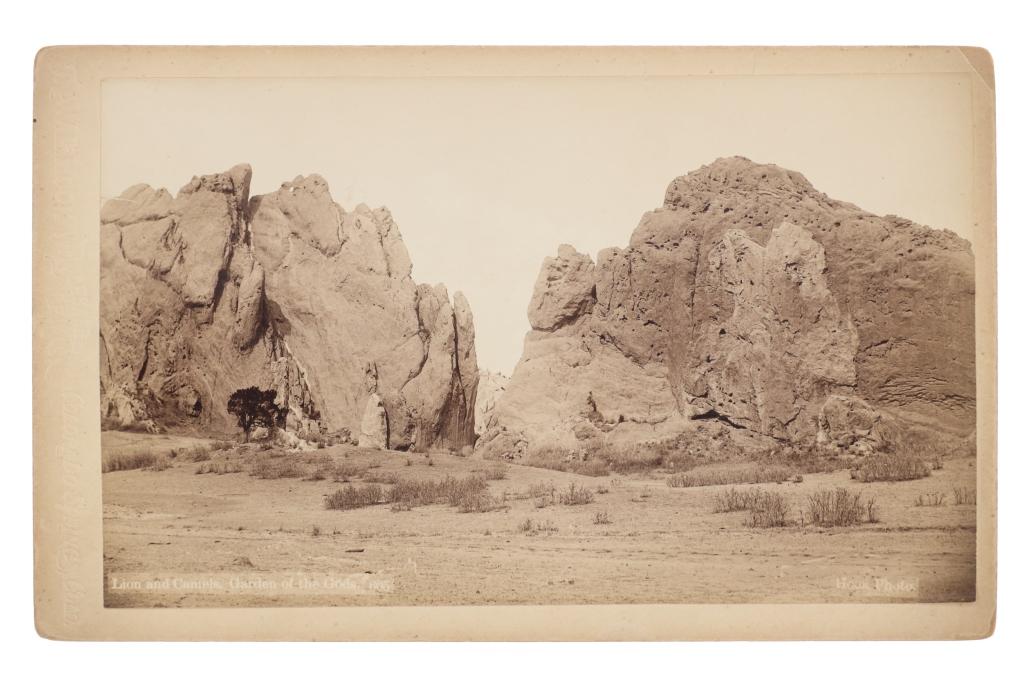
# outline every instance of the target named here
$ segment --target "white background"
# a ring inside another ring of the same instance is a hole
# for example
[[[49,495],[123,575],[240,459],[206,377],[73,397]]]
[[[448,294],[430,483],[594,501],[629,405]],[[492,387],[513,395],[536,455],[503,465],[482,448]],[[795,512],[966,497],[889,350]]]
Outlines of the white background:
[[[1022,459],[1015,381],[1021,378],[1019,308],[1022,251],[1021,178],[1021,24],[1010,2],[906,2],[863,0],[852,3],[710,0],[701,3],[628,1],[619,3],[534,1],[492,3],[431,0],[427,2],[243,2],[177,0],[169,3],[135,2],[32,2],[7,4],[0,31],[3,77],[0,135],[2,143],[4,267],[0,269],[3,399],[0,537],[2,674],[9,678],[177,680],[189,677],[226,679],[381,679],[570,680],[667,678],[865,680],[971,680],[1020,675],[1022,620]],[[31,467],[31,133],[32,61],[38,48],[52,44],[444,44],[793,45],[942,44],[983,46],[993,54],[996,72],[999,205],[1000,387],[999,611],[995,636],[985,641],[953,643],[802,643],[481,645],[151,644],[55,643],[38,638],[33,629]]]

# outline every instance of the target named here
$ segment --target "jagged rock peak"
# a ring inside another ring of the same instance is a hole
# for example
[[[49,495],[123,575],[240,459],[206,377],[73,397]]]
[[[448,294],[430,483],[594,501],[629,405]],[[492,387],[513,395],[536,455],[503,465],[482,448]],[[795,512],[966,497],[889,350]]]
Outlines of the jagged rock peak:
[[[365,424],[376,423],[369,442],[395,449],[461,448],[473,443],[477,374],[471,309],[461,292],[450,298],[444,286],[418,286],[411,278],[411,260],[389,209],[361,205],[349,213],[333,201],[326,180],[318,175],[299,176],[267,195],[249,197],[252,169],[243,164],[221,173],[193,177],[174,198],[167,191],[136,184],[101,210],[101,391],[104,414],[125,424],[187,422],[215,429],[233,428],[224,406],[232,390],[251,385],[275,389],[288,414],[287,427],[297,433],[346,435],[357,440]]]
[[[595,299],[595,266],[590,256],[577,252],[571,245],[563,244],[558,247],[557,257],[545,259],[535,284],[534,294],[528,308],[528,318],[533,329],[538,330],[552,331],[588,313],[592,307]]]
[[[178,196],[192,194],[201,190],[229,194],[235,197],[239,206],[245,206],[248,200],[252,171],[250,164],[245,163],[234,166],[226,172],[197,176],[193,176],[192,180],[181,188]]]

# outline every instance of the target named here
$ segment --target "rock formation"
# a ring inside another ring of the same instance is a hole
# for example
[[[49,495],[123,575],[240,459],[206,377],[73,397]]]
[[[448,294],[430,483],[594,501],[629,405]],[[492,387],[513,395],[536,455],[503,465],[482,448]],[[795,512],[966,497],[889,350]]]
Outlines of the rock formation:
[[[318,176],[299,177],[269,195],[248,198],[251,169],[243,164],[225,173],[194,178],[176,196],[139,184],[104,205],[101,215],[101,405],[104,416],[125,425],[141,423],[157,426],[184,423],[222,431],[233,429],[233,420],[226,412],[227,396],[237,388],[253,385],[277,390],[279,403],[288,408],[287,428],[300,435],[347,434],[376,446],[400,449],[459,448],[473,443],[477,375],[472,314],[461,292],[451,301],[444,286],[417,285],[411,278],[411,261],[388,209],[371,210],[361,204],[349,213],[332,201],[326,182]]]
[[[894,216],[879,217],[816,191],[801,174],[737,157],[719,160],[670,183],[663,206],[644,215],[625,249],[604,249],[595,261],[565,245],[543,263],[528,310],[530,325],[521,359],[478,444],[485,456],[514,456],[539,447],[585,448],[586,444],[668,440],[694,430],[695,421],[710,419],[770,443],[822,443],[844,448],[871,437],[880,418],[966,435],[975,427],[974,330],[974,262],[969,243],[948,231],[931,229]]]
[[[481,371],[479,376],[474,421],[477,435],[483,433],[496,404],[504,394],[509,381],[508,377],[498,372]]]

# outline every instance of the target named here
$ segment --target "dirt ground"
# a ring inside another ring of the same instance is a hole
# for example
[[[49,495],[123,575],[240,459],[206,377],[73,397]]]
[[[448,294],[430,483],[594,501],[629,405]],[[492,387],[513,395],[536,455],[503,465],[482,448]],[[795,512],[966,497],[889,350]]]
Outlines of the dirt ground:
[[[259,479],[244,473],[196,475],[200,464],[178,455],[165,470],[128,470],[103,474],[105,605],[115,607],[674,603],[964,602],[974,600],[976,507],[954,504],[953,488],[975,489],[975,459],[952,459],[926,479],[893,483],[852,482],[848,471],[804,475],[803,482],[759,486],[785,495],[792,504],[794,525],[769,530],[746,527],[746,512],[712,513],[712,498],[726,486],[671,488],[664,473],[592,477],[509,464],[505,479],[489,481],[489,491],[504,502],[504,509],[469,514],[442,504],[397,511],[387,504],[349,510],[325,510],[324,497],[345,485],[331,480]],[[373,466],[372,474],[416,478],[471,475],[494,465],[479,459],[363,450],[339,446],[323,450],[334,462]],[[880,522],[849,528],[824,529],[800,524],[809,493],[838,485],[876,499]],[[144,448],[160,453],[204,444],[201,438],[103,432],[105,454]],[[595,491],[593,503],[571,506],[555,504],[540,508],[524,494],[532,484],[566,489],[572,482]],[[915,499],[932,492],[946,495],[942,506],[915,506]],[[601,512],[610,523],[594,523]],[[228,456],[214,451],[212,461]]]

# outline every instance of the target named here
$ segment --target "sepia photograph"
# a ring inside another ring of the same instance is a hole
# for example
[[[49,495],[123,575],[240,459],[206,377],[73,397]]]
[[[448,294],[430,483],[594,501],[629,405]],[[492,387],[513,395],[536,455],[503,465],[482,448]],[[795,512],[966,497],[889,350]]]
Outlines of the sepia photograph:
[[[985,55],[956,48],[821,49],[736,48],[729,50],[489,50],[429,50],[417,67],[404,51],[317,53],[348,70],[158,73],[112,68],[95,82],[97,136],[89,238],[76,258],[94,262],[95,302],[74,309],[85,321],[75,346],[94,388],[77,413],[97,445],[75,476],[95,477],[101,557],[84,582],[106,611],[289,607],[403,607],[739,605],[973,605],[992,596],[994,522],[994,226],[990,220],[992,154],[985,146]]]

